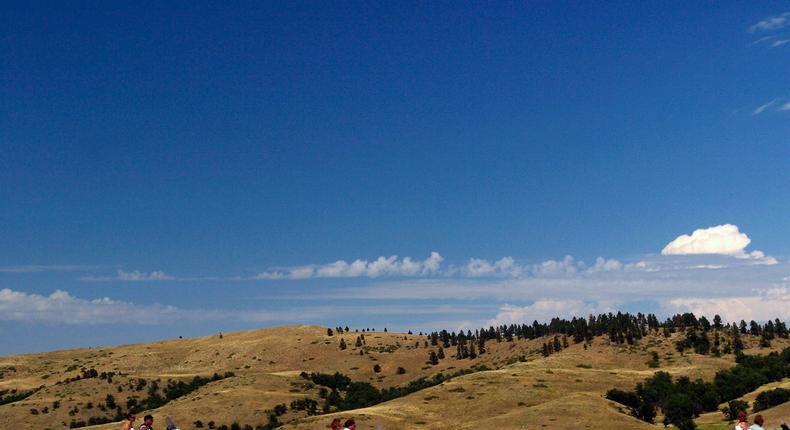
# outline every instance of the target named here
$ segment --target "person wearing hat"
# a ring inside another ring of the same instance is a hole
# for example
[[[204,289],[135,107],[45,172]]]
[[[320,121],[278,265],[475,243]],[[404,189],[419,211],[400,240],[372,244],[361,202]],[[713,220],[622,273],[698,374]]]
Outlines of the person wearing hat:
[[[342,430],[343,426],[342,427],[342,422],[340,418],[334,418],[332,422],[328,427],[329,428],[333,430]]]
[[[355,422],[353,418],[349,418],[344,424],[344,430],[356,430],[356,426]]]
[[[126,420],[124,421],[123,430],[135,430],[133,426],[133,424],[136,418],[134,414],[130,413],[126,413]]]

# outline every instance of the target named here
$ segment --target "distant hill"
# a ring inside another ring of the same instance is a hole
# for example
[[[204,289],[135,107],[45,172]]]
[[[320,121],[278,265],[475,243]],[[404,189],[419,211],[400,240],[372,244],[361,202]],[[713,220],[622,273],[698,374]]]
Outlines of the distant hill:
[[[424,334],[342,331],[312,326],[274,328],[144,344],[0,357],[0,421],[4,427],[19,429],[59,429],[84,426],[93,429],[120,429],[117,415],[136,408],[154,414],[158,428],[164,429],[164,416],[171,416],[182,430],[233,425],[263,428],[275,417],[284,429],[325,429],[333,417],[355,417],[360,429],[420,428],[431,429],[466,428],[600,428],[603,421],[607,428],[655,428],[627,414],[623,406],[605,399],[604,394],[611,388],[629,389],[658,370],[710,380],[717,371],[735,365],[734,354],[711,355],[677,351],[676,342],[684,337],[681,331],[671,334],[649,329],[630,344],[602,334],[575,343],[572,336],[551,335],[528,339],[517,337],[487,340],[481,355],[475,346],[475,358],[456,358],[457,344],[443,349],[445,357],[431,364],[431,352],[436,353],[443,344]],[[787,338],[774,338],[770,347],[761,348],[759,336],[742,335],[746,354],[763,354],[789,346]],[[353,386],[335,393],[318,378],[340,372]],[[329,396],[348,405],[387,400],[365,408],[337,411],[337,402],[324,413]],[[721,412],[700,416],[701,429],[725,424]],[[790,410],[786,404],[764,412],[772,420]],[[660,360],[649,365],[655,351]],[[728,339],[726,330],[722,329],[722,340]],[[544,344],[552,349],[547,357]],[[311,408],[319,415],[309,416]]]

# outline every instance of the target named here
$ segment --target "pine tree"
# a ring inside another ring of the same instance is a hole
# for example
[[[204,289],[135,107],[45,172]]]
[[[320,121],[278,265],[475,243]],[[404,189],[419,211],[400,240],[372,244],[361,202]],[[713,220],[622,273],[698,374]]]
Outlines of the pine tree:
[[[347,347],[345,340],[341,338],[339,345],[340,350],[345,350]]]
[[[327,328],[327,336],[333,336],[333,334],[334,334],[332,329],[331,328]]]
[[[441,347],[439,347],[438,351],[438,355],[437,355],[439,359],[444,359],[445,357],[444,349]]]
[[[714,315],[713,324],[714,329],[719,330],[722,328],[722,319],[719,314]]]
[[[429,364],[434,365],[438,365],[439,363],[439,356],[438,358],[436,352],[432,351],[430,351],[429,356],[429,361],[428,359]]]
[[[547,357],[551,354],[550,349],[547,343],[544,342],[543,345],[543,352],[542,352],[544,357]]]
[[[359,348],[360,347],[362,346],[362,341],[360,337],[358,335],[355,342],[355,346]]]
[[[477,355],[474,343],[470,343],[469,352],[469,357],[470,359],[474,359],[477,358]]]

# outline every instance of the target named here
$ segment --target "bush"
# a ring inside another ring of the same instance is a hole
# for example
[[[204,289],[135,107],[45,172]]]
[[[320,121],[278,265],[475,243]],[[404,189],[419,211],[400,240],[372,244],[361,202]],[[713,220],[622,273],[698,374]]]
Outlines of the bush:
[[[726,420],[731,421],[737,420],[738,411],[744,411],[748,410],[749,406],[747,402],[740,400],[732,400],[727,403],[727,405],[721,410],[724,415]]]
[[[782,388],[778,388],[760,393],[756,398],[754,402],[754,407],[753,411],[756,412],[761,411],[786,402],[790,400],[790,390]]]

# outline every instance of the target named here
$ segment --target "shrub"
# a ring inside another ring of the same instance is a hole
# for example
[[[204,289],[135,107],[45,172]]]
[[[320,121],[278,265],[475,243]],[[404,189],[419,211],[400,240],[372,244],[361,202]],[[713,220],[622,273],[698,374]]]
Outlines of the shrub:
[[[753,411],[756,412],[761,411],[786,402],[790,400],[790,389],[777,388],[772,390],[761,392],[756,398],[754,402],[754,407]]]
[[[749,405],[747,402],[740,400],[730,400],[725,407],[721,410],[727,420],[732,421],[736,420],[739,411],[744,411],[748,410]]]

